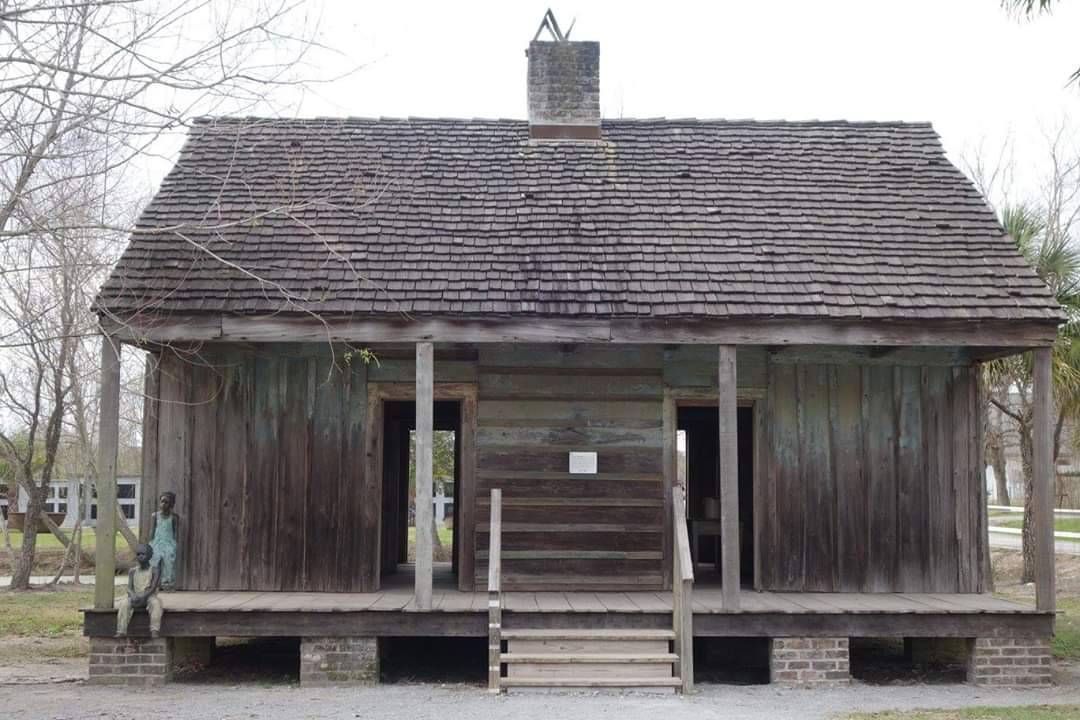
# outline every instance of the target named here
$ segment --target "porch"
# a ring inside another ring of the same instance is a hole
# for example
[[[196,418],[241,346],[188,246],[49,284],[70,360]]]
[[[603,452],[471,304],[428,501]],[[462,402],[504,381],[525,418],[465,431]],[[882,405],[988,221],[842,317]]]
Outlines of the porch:
[[[488,637],[488,592],[460,591],[448,567],[436,569],[431,609],[420,609],[415,598],[411,565],[397,575],[388,578],[380,591],[353,593],[216,591],[184,591],[161,594],[166,608],[161,634],[169,637],[236,636],[433,636]],[[833,593],[740,591],[738,610],[725,609],[720,586],[698,584],[693,591],[693,636],[698,637],[982,637],[1050,634],[1054,615],[986,594],[936,593]],[[509,592],[502,593],[503,626],[507,629],[522,628],[672,628],[673,594],[668,591],[593,592]],[[115,629],[115,610],[86,610],[86,635],[111,637]],[[148,634],[147,617],[140,612],[132,621],[133,636]]]

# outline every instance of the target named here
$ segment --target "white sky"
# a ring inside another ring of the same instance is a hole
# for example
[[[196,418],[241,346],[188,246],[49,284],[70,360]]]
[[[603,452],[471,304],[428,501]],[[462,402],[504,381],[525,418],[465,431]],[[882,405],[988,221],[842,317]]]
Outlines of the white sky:
[[[1064,83],[1080,63],[1080,3],[1061,2],[1052,15],[1026,21],[1009,16],[996,0],[792,0],[637,3],[582,0],[571,2],[516,1],[312,0],[312,14],[319,16],[320,40],[340,54],[322,58],[314,73],[333,77],[363,64],[351,77],[282,99],[282,113],[301,116],[525,117],[525,49],[550,4],[564,29],[576,18],[572,38],[601,42],[601,100],[604,117],[678,117],[782,119],[930,120],[954,159],[981,144],[993,155],[1012,137],[1025,193],[1033,191],[1045,135],[1070,115],[1080,123],[1080,87]],[[165,168],[155,166],[150,179],[154,182]]]

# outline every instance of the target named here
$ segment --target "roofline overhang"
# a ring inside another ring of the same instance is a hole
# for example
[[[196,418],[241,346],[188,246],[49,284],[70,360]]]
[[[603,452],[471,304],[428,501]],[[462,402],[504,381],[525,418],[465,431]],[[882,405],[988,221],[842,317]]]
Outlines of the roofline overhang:
[[[156,316],[147,314],[125,318],[110,315],[101,317],[101,331],[123,342],[139,345],[199,342],[294,342],[298,343],[333,342],[362,344],[420,342],[480,343],[682,344],[875,346],[882,347],[954,347],[1022,349],[1051,346],[1057,335],[1057,320],[903,320],[760,319],[720,318],[716,319],[602,318],[595,319],[540,317],[471,318],[386,316],[322,317],[314,315],[260,315],[202,314]]]

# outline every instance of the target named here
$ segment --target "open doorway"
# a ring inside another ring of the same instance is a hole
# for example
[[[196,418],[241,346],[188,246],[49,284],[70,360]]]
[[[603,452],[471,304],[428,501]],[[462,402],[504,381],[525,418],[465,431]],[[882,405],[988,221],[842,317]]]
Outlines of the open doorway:
[[[415,402],[409,401],[386,401],[383,408],[383,436],[381,569],[383,576],[392,575],[412,569],[415,560],[415,496],[415,435],[416,425]],[[455,510],[460,507],[461,403],[456,400],[440,400],[434,402],[433,443],[433,503],[434,574],[437,579],[451,580],[458,573],[458,525],[455,521]]]
[[[682,406],[678,407],[677,422],[678,471],[680,481],[687,489],[687,508],[689,528],[698,584],[716,584],[720,582],[719,566],[721,561],[720,526],[719,421],[717,407],[713,404]],[[754,442],[753,431],[753,407],[741,405],[737,410],[740,561],[741,585],[752,588],[754,579],[753,475]]]

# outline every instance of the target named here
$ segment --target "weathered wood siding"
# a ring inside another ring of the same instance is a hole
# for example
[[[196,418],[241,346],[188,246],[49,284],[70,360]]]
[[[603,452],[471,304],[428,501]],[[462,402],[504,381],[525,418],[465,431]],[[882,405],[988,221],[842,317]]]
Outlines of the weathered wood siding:
[[[765,467],[758,469],[759,487],[757,501],[763,504],[759,533],[761,587],[768,590],[902,592],[972,592],[984,590],[985,533],[979,499],[983,496],[978,446],[977,370],[968,367],[771,363],[768,368],[768,391],[764,405]]]
[[[177,493],[181,525],[180,581],[184,589],[352,591],[371,590],[377,574],[377,527],[364,527],[365,500],[378,495],[364,477],[364,424],[367,407],[366,369],[360,362],[339,370],[327,353],[268,349],[257,350],[221,349],[184,359],[167,352],[161,356],[156,379],[160,399],[156,409],[156,491],[171,489]]]
[[[478,424],[477,583],[482,588],[487,567],[489,500],[491,488],[503,489],[502,577],[505,588],[572,589],[660,588],[663,584],[664,483],[663,460],[663,351],[659,348],[485,346],[480,349]],[[596,475],[575,475],[567,472],[570,451],[596,451],[598,466]]]

